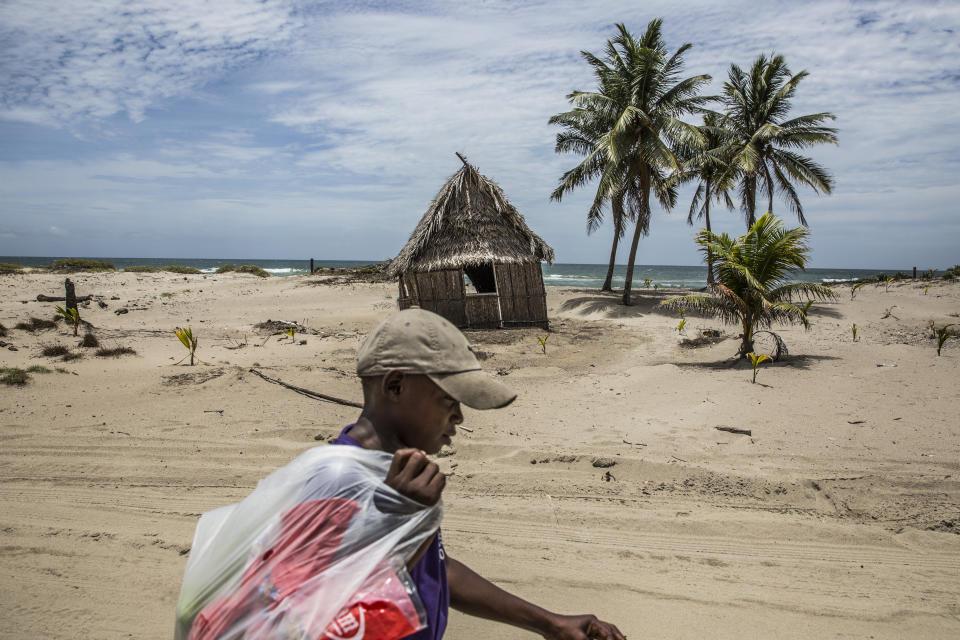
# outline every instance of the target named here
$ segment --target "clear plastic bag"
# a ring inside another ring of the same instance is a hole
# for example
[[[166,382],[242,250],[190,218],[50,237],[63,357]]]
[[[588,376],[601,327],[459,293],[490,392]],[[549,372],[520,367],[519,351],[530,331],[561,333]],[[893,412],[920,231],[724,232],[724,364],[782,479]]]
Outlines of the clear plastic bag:
[[[425,627],[423,607],[405,567],[420,547],[438,530],[442,515],[441,503],[429,508],[399,494],[383,482],[393,457],[389,454],[345,445],[313,448],[261,481],[253,492],[241,502],[203,514],[197,526],[177,607],[175,640],[245,639],[396,640]]]

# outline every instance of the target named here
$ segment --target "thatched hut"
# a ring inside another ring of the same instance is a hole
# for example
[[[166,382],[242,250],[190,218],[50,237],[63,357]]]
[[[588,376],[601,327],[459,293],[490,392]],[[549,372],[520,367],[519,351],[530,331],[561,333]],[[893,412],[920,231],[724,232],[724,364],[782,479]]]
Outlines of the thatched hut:
[[[516,326],[547,326],[547,311],[541,261],[553,262],[554,252],[542,238],[529,229],[523,217],[507,199],[498,185],[481,174],[458,153],[464,166],[452,176],[440,190],[401,251],[389,264],[388,273],[399,278],[399,305],[402,310],[413,305],[436,312],[462,328],[496,328]]]

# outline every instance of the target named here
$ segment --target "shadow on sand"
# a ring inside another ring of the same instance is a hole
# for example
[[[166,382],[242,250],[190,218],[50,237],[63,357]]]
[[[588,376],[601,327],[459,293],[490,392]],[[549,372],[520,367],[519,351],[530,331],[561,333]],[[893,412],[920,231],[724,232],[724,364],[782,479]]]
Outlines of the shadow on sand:
[[[643,288],[633,290],[631,295],[632,299],[630,307],[622,304],[622,291],[604,292],[586,289],[580,291],[589,295],[569,299],[561,304],[560,310],[568,312],[576,312],[584,314],[592,314],[599,313],[609,318],[640,317],[647,314],[661,315],[667,317],[677,317],[677,313],[658,306],[660,302],[669,298],[688,293],[688,290],[655,290]]]
[[[839,360],[839,357],[826,355],[811,355],[802,354],[798,355],[788,355],[775,362],[768,361],[761,364],[761,368],[778,368],[783,367],[808,370],[817,362]],[[737,369],[750,370],[752,366],[749,360],[742,358],[737,358],[734,353],[728,358],[720,360],[705,362],[674,362],[675,365],[681,368],[722,370],[727,369]]]

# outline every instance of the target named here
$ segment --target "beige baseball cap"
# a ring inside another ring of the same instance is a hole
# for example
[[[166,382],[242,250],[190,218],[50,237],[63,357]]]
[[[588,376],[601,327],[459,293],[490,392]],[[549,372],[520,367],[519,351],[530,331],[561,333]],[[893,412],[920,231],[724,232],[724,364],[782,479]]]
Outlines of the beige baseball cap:
[[[459,329],[440,315],[418,308],[411,308],[396,313],[377,326],[367,337],[358,350],[357,374],[362,377],[384,375],[392,370],[425,375],[453,398],[474,409],[490,409],[501,408],[511,403],[517,394],[484,373],[466,338]]]

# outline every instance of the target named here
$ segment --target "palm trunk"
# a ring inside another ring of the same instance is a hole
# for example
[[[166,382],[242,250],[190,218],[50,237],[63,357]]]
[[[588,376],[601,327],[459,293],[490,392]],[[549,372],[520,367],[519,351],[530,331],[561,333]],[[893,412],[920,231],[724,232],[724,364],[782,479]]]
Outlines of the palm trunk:
[[[709,212],[710,192],[710,182],[706,180],[705,219],[706,230],[709,232],[711,231]],[[709,286],[714,283],[712,251],[708,248],[707,257],[708,274],[707,275],[707,285]]]
[[[746,206],[748,216],[747,221],[747,225],[748,231],[755,221],[756,193],[756,176],[751,176],[744,179],[747,181],[745,192]]]
[[[739,355],[740,358],[746,358],[748,354],[754,351],[753,330],[753,323],[752,318],[743,317],[742,322],[743,332],[741,345]]]
[[[601,291],[612,291],[612,281],[615,265],[616,254],[618,247],[620,232],[618,225],[615,225],[614,231],[614,235],[611,252],[607,273]]]
[[[772,214],[773,198],[774,187],[771,175],[770,174],[769,167],[765,164],[763,164],[765,181],[767,186],[768,194],[768,205],[767,212]]]
[[[624,193],[623,189],[618,189],[611,202],[612,215],[612,219],[614,230],[614,235],[608,269],[605,281],[600,291],[612,291],[612,280],[615,267],[616,254],[618,247],[619,241],[623,234],[624,214],[623,205]]]
[[[624,291],[622,300],[624,305],[628,306],[631,305],[631,296],[632,282],[634,267],[639,240],[644,226],[650,215],[649,210],[650,182],[648,171],[646,166],[641,168],[641,209],[638,213],[636,220],[636,225],[629,255],[624,286]]]

